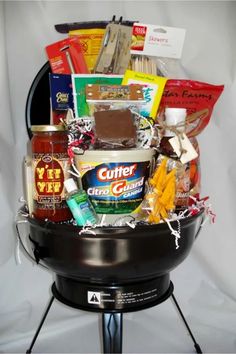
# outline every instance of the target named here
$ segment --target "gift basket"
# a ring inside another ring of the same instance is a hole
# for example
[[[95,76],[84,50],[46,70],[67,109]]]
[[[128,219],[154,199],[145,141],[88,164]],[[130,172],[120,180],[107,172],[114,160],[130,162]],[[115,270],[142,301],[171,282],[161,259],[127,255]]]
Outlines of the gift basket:
[[[214,222],[214,214],[207,203],[208,197],[200,197],[200,154],[197,137],[209,122],[214,105],[223,90],[223,86],[196,81],[176,78],[186,31],[182,29],[118,20],[114,17],[111,22],[95,22],[55,26],[61,32],[68,33],[67,37],[46,47],[48,61],[38,73],[30,89],[26,105],[26,121],[31,144],[31,152],[25,159],[25,195],[26,203],[19,213],[29,223],[29,237],[35,261],[42,264],[55,273],[55,282],[52,287],[53,297],[72,307],[103,313],[104,352],[121,352],[122,313],[139,310],[159,304],[173,294],[173,285],[170,280],[170,272],[187,257],[205,219],[209,216]],[[119,330],[111,335],[111,327],[116,326]],[[201,351],[193,337],[196,350]]]

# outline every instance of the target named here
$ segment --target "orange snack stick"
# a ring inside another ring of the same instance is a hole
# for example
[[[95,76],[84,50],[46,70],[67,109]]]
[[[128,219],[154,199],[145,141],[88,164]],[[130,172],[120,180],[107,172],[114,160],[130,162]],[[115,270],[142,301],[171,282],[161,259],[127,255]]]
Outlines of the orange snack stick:
[[[166,176],[165,182],[163,186],[163,188],[167,188],[166,187],[170,180],[173,180],[173,176],[174,177],[174,181],[175,181],[176,175],[176,168],[173,168]]]
[[[153,177],[150,179],[150,183],[152,186],[156,186],[158,182],[159,181],[163,179],[166,169],[167,162],[167,158],[163,159],[160,165],[156,170],[154,173]]]
[[[162,206],[160,210],[160,214],[163,219],[164,219],[168,218],[168,214],[164,206]]]
[[[164,190],[162,195],[159,199],[159,202],[163,205],[167,205],[171,199],[173,199],[175,196],[175,186],[172,178],[166,186],[165,190]],[[174,181],[175,183],[175,180]]]
[[[166,174],[166,169],[162,169],[159,177],[157,181],[155,186],[156,192],[159,195],[161,195],[163,191],[166,177],[167,173]]]
[[[158,201],[157,199],[153,209],[153,212],[152,212],[154,216],[159,214],[160,213],[161,205]]]
[[[148,222],[153,223],[159,223],[160,221],[160,217],[159,216],[155,216],[151,213],[152,214],[149,214],[148,218]]]

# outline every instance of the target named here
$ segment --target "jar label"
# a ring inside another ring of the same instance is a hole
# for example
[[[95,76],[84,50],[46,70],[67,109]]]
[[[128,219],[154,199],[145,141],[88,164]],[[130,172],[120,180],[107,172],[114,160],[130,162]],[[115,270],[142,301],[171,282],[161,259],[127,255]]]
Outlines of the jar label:
[[[145,181],[147,177],[150,164],[148,160],[144,162],[122,162],[98,163],[95,167],[93,162],[79,162],[79,169],[81,173],[83,186],[91,200],[97,214],[122,214],[134,212],[135,209],[139,206],[142,201],[144,193]]]
[[[48,154],[33,153],[33,166],[34,184],[33,197],[34,201],[37,205],[37,208],[44,209],[62,208],[64,207],[62,203],[65,199],[64,186],[65,173],[68,167],[68,156],[63,153],[54,153],[52,158],[52,156]]]

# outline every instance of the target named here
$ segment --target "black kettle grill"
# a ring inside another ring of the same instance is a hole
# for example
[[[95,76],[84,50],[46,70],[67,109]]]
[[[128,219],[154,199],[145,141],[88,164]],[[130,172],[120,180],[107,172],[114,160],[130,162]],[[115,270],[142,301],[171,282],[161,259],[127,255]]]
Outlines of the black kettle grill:
[[[196,341],[188,325],[173,293],[174,287],[170,279],[170,272],[180,264],[187,257],[200,230],[204,217],[203,210],[196,215],[177,221],[171,222],[172,229],[180,230],[181,237],[178,241],[178,248],[176,248],[175,236],[171,232],[167,224],[149,225],[143,225],[137,226],[133,229],[127,226],[113,227],[98,227],[94,230],[95,234],[83,233],[83,229],[77,226],[56,224],[51,222],[41,221],[28,217],[29,231],[29,237],[36,262],[43,264],[55,274],[55,281],[52,286],[52,295],[51,299],[33,339],[27,353],[31,353],[32,349],[48,313],[55,298],[61,302],[71,307],[83,310],[102,313],[103,353],[122,353],[122,331],[123,313],[142,310],[159,304],[171,297],[192,339],[197,353],[202,353],[200,346]]]
[[[179,246],[177,249],[175,239],[167,224],[149,225],[139,225],[133,229],[127,226],[115,227],[96,227],[95,234],[81,233],[82,228],[70,225],[63,225],[42,221],[27,216],[29,227],[29,235],[36,262],[44,263],[55,275],[55,281],[52,287],[52,297],[27,353],[31,353],[32,349],[50,308],[55,298],[68,306],[88,311],[101,312],[103,319],[103,347],[104,353],[122,353],[122,313],[141,310],[160,304],[171,296],[177,309],[181,316],[192,339],[197,352],[201,353],[200,347],[197,343],[187,323],[173,294],[173,284],[170,280],[170,272],[180,264],[188,255],[199,232],[204,217],[203,210],[196,215],[170,223],[173,229],[180,229],[181,236],[178,242]],[[50,119],[49,88],[48,74],[51,70],[48,61],[41,69],[36,76],[29,91],[26,106],[26,124],[30,139],[32,137],[31,125],[48,124]]]

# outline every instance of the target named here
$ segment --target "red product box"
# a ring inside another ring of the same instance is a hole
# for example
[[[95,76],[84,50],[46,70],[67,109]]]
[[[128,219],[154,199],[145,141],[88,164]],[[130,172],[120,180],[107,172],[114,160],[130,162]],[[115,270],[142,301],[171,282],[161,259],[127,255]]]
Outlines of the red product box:
[[[71,37],[54,43],[46,47],[46,51],[51,67],[52,73],[61,74],[88,74],[89,72],[87,65],[84,58],[81,45],[79,41],[78,37]]]

